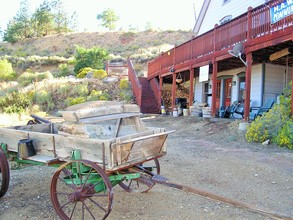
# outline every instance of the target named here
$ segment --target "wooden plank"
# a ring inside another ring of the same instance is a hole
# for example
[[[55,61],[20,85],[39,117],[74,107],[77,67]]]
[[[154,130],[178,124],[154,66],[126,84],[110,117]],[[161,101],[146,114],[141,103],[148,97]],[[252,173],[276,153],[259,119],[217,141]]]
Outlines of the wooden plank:
[[[138,116],[142,114],[140,113],[120,113],[122,114],[105,115],[93,117],[80,119],[78,123],[85,123],[83,124],[91,123],[95,123],[101,121],[107,120],[111,120],[121,118],[125,118],[129,117]]]
[[[50,163],[58,161],[58,158],[46,156],[40,155],[36,155],[34,156],[29,157],[26,159],[39,162],[47,163]]]
[[[87,102],[79,104],[74,105],[67,108],[66,110],[71,111],[75,111],[83,109],[92,108],[96,108],[110,106],[117,106],[122,105],[122,103],[117,101],[89,101],[91,102]]]

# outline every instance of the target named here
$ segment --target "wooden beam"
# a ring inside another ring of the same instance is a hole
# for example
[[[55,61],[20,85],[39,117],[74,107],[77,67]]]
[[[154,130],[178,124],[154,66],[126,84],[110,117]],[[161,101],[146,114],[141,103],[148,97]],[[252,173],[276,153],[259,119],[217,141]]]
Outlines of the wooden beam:
[[[194,68],[191,68],[190,66],[190,81],[189,96],[189,106],[193,105],[194,95]]]
[[[175,103],[176,89],[176,73],[173,73],[172,88],[172,112],[174,108],[175,107]]]
[[[293,115],[293,86],[291,86],[291,115]],[[292,65],[292,80],[293,78],[293,63]],[[293,38],[293,35],[292,36]],[[293,39],[292,38],[292,40],[293,40]]]
[[[213,66],[212,83],[212,104],[211,108],[212,112],[212,117],[215,117],[216,113],[216,99],[217,83],[217,78],[218,66],[218,62],[215,61],[215,59],[213,59]]]
[[[247,67],[246,68],[245,85],[245,95],[244,112],[244,120],[247,121],[249,120],[250,108],[250,100],[251,82],[251,81],[252,61],[252,53],[248,53],[246,56]]]
[[[159,95],[161,106],[162,104],[162,97],[163,83],[163,78],[161,75],[159,78]]]

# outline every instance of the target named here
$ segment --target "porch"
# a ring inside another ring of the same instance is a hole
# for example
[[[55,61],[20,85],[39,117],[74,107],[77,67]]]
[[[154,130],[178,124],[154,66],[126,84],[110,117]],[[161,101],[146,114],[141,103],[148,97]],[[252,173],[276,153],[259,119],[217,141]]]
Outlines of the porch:
[[[293,44],[293,16],[292,14],[274,23],[271,22],[270,9],[282,3],[282,0],[267,1],[267,5],[263,5],[253,9],[250,7],[246,13],[220,26],[215,25],[214,29],[209,31],[202,35],[195,37],[184,43],[162,54],[148,64],[148,73],[147,77],[155,94],[158,107],[162,106],[162,96],[165,85],[169,85],[171,97],[171,110],[175,107],[177,97],[176,93],[181,84],[177,82],[180,77],[189,90],[188,105],[191,106],[198,95],[201,94],[201,98],[200,102],[210,102],[210,106],[214,117],[221,107],[225,107],[232,102],[231,97],[227,99],[230,87],[235,83],[239,84],[236,98],[240,101],[240,89],[241,77],[244,78],[242,96],[247,100],[251,100],[252,82],[257,82],[256,73],[252,70],[260,66],[265,68],[265,65],[276,65],[286,67],[288,76],[288,70],[293,66],[293,56],[292,52]],[[236,45],[240,45],[244,48],[241,55],[242,60],[237,57],[232,56],[231,52]],[[199,81],[201,73],[200,69],[205,66],[208,67],[208,71],[209,79],[205,81]],[[244,102],[244,119],[248,121],[251,104],[250,102]],[[261,105],[265,99],[263,91],[258,104]],[[290,77],[286,79],[292,78],[293,70],[290,70]],[[227,71],[230,75],[224,75]],[[238,77],[236,82],[235,76]],[[233,70],[233,74],[229,73]]]

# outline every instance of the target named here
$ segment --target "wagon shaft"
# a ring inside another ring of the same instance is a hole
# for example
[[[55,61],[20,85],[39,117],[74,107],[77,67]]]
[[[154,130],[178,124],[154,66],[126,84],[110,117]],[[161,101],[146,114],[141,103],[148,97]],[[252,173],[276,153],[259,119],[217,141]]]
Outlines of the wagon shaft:
[[[284,220],[293,220],[291,217],[285,216],[285,215],[274,212],[262,210],[251,205],[236,201],[222,196],[218,195],[205,191],[187,186],[184,185],[171,182],[166,178],[162,176],[158,175],[153,175],[152,180],[153,182],[181,190],[185,192],[187,192],[199,195],[203,197],[211,199],[217,201],[235,206],[239,208],[243,208],[256,213],[269,217],[273,219]]]

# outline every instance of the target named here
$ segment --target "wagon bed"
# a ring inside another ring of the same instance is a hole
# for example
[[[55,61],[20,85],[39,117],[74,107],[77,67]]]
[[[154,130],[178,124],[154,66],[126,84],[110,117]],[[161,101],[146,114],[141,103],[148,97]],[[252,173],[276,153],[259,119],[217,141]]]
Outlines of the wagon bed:
[[[167,131],[163,128],[146,127],[140,117],[139,106],[130,104],[122,104],[118,102],[99,101],[97,102],[90,102],[73,106],[62,112],[63,119],[59,122],[51,123],[34,124],[19,126],[0,128],[0,136],[1,142],[6,143],[9,151],[18,153],[20,159],[25,159],[47,163],[54,163],[62,161],[68,161],[72,159],[72,152],[78,150],[80,154],[81,159],[92,161],[99,164],[108,172],[116,171],[137,164],[160,157],[166,154],[166,138],[171,131]],[[19,154],[19,141],[25,139],[32,140],[36,154],[31,156],[26,156]]]

